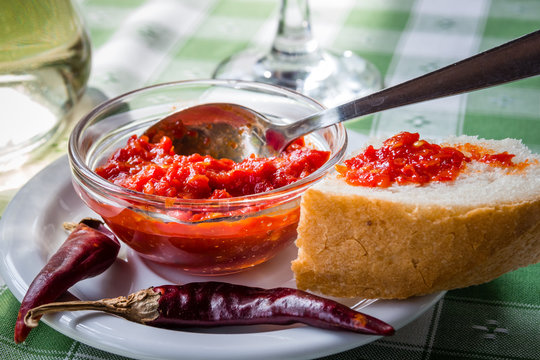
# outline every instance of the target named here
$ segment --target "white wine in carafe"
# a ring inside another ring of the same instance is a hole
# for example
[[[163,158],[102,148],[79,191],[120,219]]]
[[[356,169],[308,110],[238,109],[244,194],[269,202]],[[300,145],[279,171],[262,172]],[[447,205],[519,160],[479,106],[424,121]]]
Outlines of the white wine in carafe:
[[[48,142],[61,128],[67,114],[84,90],[90,69],[90,46],[88,38],[81,21],[69,0],[0,0],[0,104],[2,111],[0,118],[0,171],[8,170],[22,163],[32,150]]]

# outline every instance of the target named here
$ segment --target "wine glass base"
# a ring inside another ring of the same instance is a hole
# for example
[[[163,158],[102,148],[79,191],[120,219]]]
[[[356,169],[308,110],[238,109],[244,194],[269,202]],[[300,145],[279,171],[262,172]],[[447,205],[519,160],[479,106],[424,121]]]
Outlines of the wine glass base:
[[[253,81],[273,84],[295,90],[316,100],[328,107],[334,106],[365,96],[382,88],[382,81],[380,73],[374,65],[349,51],[339,54],[326,51],[320,54],[314,62],[312,58],[308,63],[301,58],[276,59],[267,53],[254,50],[246,50],[223,61],[216,69],[213,75],[214,78]]]

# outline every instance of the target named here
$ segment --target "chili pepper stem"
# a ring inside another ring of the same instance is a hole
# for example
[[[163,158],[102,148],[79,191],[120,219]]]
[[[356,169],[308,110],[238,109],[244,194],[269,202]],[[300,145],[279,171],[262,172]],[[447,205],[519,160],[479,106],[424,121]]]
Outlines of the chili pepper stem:
[[[24,322],[26,326],[33,328],[38,325],[40,317],[46,314],[67,311],[79,311],[90,310],[106,312],[126,319],[134,322],[143,323],[154,320],[159,316],[158,307],[158,301],[161,295],[150,289],[145,289],[129,295],[127,297],[123,296],[108,299],[104,299],[93,301],[78,301],[56,302],[42,305],[28,311],[24,318]]]
[[[88,217],[81,219],[78,223],[72,222],[64,222],[63,225],[64,230],[65,230],[70,233],[74,231],[79,224],[82,223],[86,224],[86,225],[96,229],[101,225],[104,223],[100,220],[89,217]]]

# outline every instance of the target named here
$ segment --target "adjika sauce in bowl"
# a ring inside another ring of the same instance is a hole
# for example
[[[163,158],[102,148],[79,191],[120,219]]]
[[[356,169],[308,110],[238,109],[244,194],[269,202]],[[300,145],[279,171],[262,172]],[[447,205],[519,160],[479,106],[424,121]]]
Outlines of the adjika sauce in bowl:
[[[321,105],[306,97],[281,88],[256,83],[209,80],[168,83],[137,90],[106,102],[95,109],[77,124],[70,138],[69,151],[74,186],[78,194],[89,207],[99,214],[120,239],[144,258],[173,266],[193,274],[205,275],[233,273],[261,263],[271,258],[294,241],[299,217],[299,202],[301,194],[311,185],[319,180],[343,158],[347,141],[344,127],[339,125],[318,131],[294,143],[280,156],[272,158],[249,157],[240,162],[200,155],[176,155],[167,136],[153,145],[142,133],[154,123],[172,112],[202,103],[229,102],[246,106],[262,113],[277,122],[292,121],[322,109]]]

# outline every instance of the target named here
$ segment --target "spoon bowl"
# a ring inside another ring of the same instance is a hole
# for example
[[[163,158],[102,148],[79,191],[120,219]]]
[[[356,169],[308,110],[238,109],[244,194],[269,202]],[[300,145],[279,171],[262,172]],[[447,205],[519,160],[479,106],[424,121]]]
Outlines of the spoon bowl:
[[[493,86],[540,74],[540,30],[456,63],[419,77],[364,97],[287,124],[276,124],[257,112],[236,104],[220,103],[204,104],[182,110],[164,118],[150,128],[145,133],[152,142],[159,141],[163,135],[169,136],[173,141],[176,153],[183,154],[199,153],[220,158],[225,157],[239,161],[253,153],[262,157],[274,156],[280,153],[296,138],[343,121],[401,106],[449,96]]]
[[[226,103],[210,103],[190,107],[174,113],[157,122],[145,131],[144,135],[148,136],[150,142],[156,143],[165,135],[171,138],[176,153],[180,155],[189,155],[195,153],[212,156],[217,159],[228,158],[238,162],[254,153],[265,157],[269,157],[278,154],[275,150],[266,146],[264,125],[268,122],[264,116],[244,106]]]

